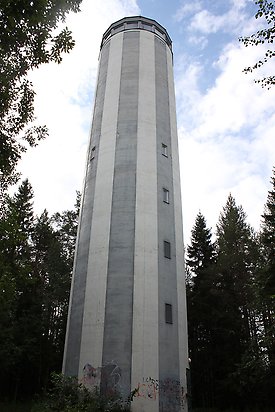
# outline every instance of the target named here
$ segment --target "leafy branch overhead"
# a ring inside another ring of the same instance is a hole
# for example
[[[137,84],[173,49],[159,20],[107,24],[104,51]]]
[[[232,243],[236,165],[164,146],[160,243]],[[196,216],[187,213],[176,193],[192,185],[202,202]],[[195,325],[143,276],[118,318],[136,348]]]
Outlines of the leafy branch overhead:
[[[38,67],[42,64],[52,62],[60,63],[62,59],[62,54],[67,53],[72,49],[75,43],[71,33],[67,27],[59,29],[60,23],[64,23],[68,12],[79,12],[81,0],[12,0],[8,1],[1,1],[0,6],[0,154],[0,183],[2,190],[17,180],[16,166],[22,154],[28,147],[37,145],[39,141],[47,136],[48,132],[46,126],[34,126],[35,117],[34,110],[34,100],[35,92],[32,84],[27,77],[29,71]]]
[[[258,10],[255,16],[256,19],[262,18],[265,19],[265,28],[264,28],[249,36],[243,37],[238,38],[246,47],[251,46],[256,46],[260,44],[266,44],[270,45],[262,59],[257,62],[252,66],[246,67],[243,71],[246,73],[250,73],[257,69],[261,67],[271,59],[275,56],[275,52],[273,44],[275,40],[275,5],[274,0],[255,0],[255,4],[258,6]],[[271,75],[263,78],[254,80],[256,84],[257,83],[261,84],[262,87],[267,87],[269,90],[271,86],[275,84],[275,75]]]

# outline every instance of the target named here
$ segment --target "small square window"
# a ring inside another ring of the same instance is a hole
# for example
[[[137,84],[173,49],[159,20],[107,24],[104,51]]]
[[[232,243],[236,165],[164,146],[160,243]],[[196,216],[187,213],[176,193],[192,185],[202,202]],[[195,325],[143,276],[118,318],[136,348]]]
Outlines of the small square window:
[[[92,161],[95,157],[95,151],[96,147],[94,147],[96,146],[92,147],[90,160]]]
[[[169,190],[165,188],[163,188],[163,202],[170,204],[169,203]]]
[[[164,257],[170,259],[171,259],[171,246],[170,242],[166,241],[164,241]]]
[[[168,149],[166,144],[162,143],[162,155],[166,157],[168,157]]]
[[[167,303],[165,303],[165,322],[169,324],[173,324],[172,307],[172,305]]]

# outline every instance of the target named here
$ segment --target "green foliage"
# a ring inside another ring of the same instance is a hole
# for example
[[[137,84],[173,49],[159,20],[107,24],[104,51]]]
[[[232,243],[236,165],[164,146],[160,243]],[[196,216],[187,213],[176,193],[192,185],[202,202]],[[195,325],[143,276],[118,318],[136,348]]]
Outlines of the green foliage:
[[[191,360],[192,402],[195,407],[226,409],[230,407],[234,410],[238,408],[242,410],[251,410],[258,407],[262,410],[274,404],[274,341],[274,304],[272,307],[272,282],[270,282],[274,253],[273,239],[274,235],[274,189],[269,194],[264,216],[264,222],[261,235],[257,237],[246,221],[246,216],[241,206],[237,206],[234,198],[230,194],[220,215],[217,227],[215,244],[211,244],[211,231],[207,229],[205,219],[200,213],[197,217],[192,232],[191,245],[187,247],[187,266],[192,276],[187,288],[189,343]]]
[[[205,270],[211,264],[214,259],[214,246],[211,242],[211,230],[206,227],[206,221],[203,215],[199,212],[196,218],[194,227],[191,234],[191,245],[187,247],[187,255],[188,253],[187,264],[192,272],[196,277],[197,281],[201,280],[199,276],[201,272]]]
[[[0,377],[0,397],[31,397],[33,393],[48,385],[49,373],[54,370],[60,370],[62,361],[73,259],[73,246],[76,236],[78,205],[75,210],[65,211],[60,215],[56,223],[56,217],[49,217],[46,210],[38,217],[34,216],[32,206],[33,194],[32,189],[28,181],[24,181],[13,197],[6,195],[1,209],[0,220],[0,360],[1,364]]]
[[[119,397],[114,396],[107,398],[102,397],[97,389],[92,392],[82,385],[78,383],[77,379],[73,377],[66,377],[61,374],[52,374],[52,387],[41,402],[37,403],[32,409],[32,412],[101,412],[125,412],[130,411],[129,406],[122,401]]]
[[[267,201],[265,205],[260,235],[259,239],[261,247],[261,263],[257,279],[257,287],[258,307],[261,312],[262,330],[261,336],[262,340],[262,346],[265,351],[268,362],[270,374],[269,379],[269,386],[272,387],[271,393],[275,394],[275,324],[274,320],[275,314],[275,168],[273,168],[273,175],[271,179],[272,188],[268,193]],[[272,395],[275,403],[275,397]]]
[[[215,250],[214,245],[211,240],[211,230],[207,228],[204,216],[199,212],[196,218],[191,237],[191,243],[187,248],[187,255],[186,264],[188,269],[192,276],[191,280],[187,286],[187,300],[188,326],[189,349],[191,360],[191,378],[193,395],[197,403],[206,406],[211,406],[213,402],[213,393],[211,389],[213,382],[213,373],[212,369],[213,359],[213,354],[211,344],[211,314],[213,313],[214,301],[211,292],[211,287],[213,274],[212,269],[215,259]]]
[[[246,404],[252,400],[258,402],[257,398],[253,398],[255,392],[250,393],[249,387],[244,387],[241,382],[241,376],[236,373],[243,361],[243,357],[253,340],[257,341],[257,334],[256,330],[257,316],[255,301],[255,295],[254,280],[257,269],[257,247],[252,229],[246,222],[246,216],[241,206],[237,206],[234,198],[230,194],[220,216],[217,228],[217,257],[215,287],[217,295],[217,306],[219,310],[214,322],[215,335],[213,341],[217,359],[221,363],[216,365],[217,387],[220,392],[219,397],[220,406],[224,406],[224,398],[231,397],[231,406]],[[259,363],[265,361],[259,352]],[[256,387],[256,377],[253,383]]]
[[[19,176],[15,170],[23,152],[30,146],[36,146],[40,140],[45,138],[48,133],[46,126],[39,126],[34,124],[35,117],[34,112],[34,92],[33,87],[27,76],[29,71],[44,63],[55,62],[60,63],[62,59],[62,54],[70,51],[74,45],[74,41],[67,27],[58,30],[60,23],[64,23],[68,12],[79,12],[79,6],[82,0],[38,0],[34,1],[24,0],[13,0],[7,1],[3,0],[0,4],[0,187],[3,192],[8,185],[17,181]]]
[[[33,223],[32,201],[33,195],[31,187],[28,181],[24,181],[19,188],[18,192],[13,198],[7,197],[5,206],[2,210],[2,215],[0,221],[0,265],[1,269],[0,274],[1,293],[0,302],[0,319],[1,323],[0,334],[0,359],[2,367],[0,375],[3,379],[9,369],[14,378],[17,373],[17,368],[24,353],[27,343],[27,338],[23,345],[18,342],[22,335],[19,337],[22,326],[21,320],[25,317],[32,287],[32,280],[29,275],[30,267],[31,248],[29,242],[29,235],[32,229]]]
[[[266,292],[270,298],[275,298],[275,239],[275,233],[274,229],[275,225],[275,167],[273,170],[273,175],[271,179],[272,189],[268,193],[267,201],[265,207],[264,211],[261,232],[261,239],[264,249],[264,254],[266,257],[266,281],[265,286]]]
[[[258,6],[258,10],[255,16],[256,19],[260,18],[265,19],[265,25],[266,27],[249,36],[238,38],[246,47],[251,46],[255,46],[266,43],[270,45],[269,47],[272,47],[275,39],[275,4],[273,0],[255,0],[255,4]],[[244,73],[249,73],[259,68],[269,61],[270,59],[275,57],[275,50],[270,48],[265,52],[265,56],[251,67],[244,68]],[[262,87],[267,87],[268,89],[275,84],[275,76],[271,75],[261,79],[255,80],[255,83],[260,83]]]

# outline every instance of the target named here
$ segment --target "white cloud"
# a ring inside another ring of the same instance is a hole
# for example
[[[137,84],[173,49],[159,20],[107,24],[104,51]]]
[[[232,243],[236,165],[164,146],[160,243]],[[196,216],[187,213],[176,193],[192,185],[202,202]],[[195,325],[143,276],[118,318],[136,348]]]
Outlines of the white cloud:
[[[239,34],[239,28],[241,24],[246,18],[246,14],[239,11],[243,9],[241,9],[234,6],[226,13],[220,15],[218,14],[216,15],[210,12],[206,9],[201,10],[194,15],[190,22],[189,29],[192,32],[200,32],[206,34],[215,33],[220,30],[224,32],[232,32],[233,31]]]
[[[201,32],[205,34],[214,33],[218,31],[224,25],[225,17],[222,15],[218,15],[216,16],[209,12],[208,10],[204,9],[195,14],[190,23],[189,28],[190,31],[197,31]]]
[[[174,20],[178,22],[180,22],[187,16],[194,13],[199,11],[202,7],[201,1],[196,1],[189,3],[185,3],[180,6],[180,7],[176,12],[174,16]]]
[[[274,91],[268,91],[253,83],[254,73],[251,75],[246,75],[242,71],[248,62],[258,59],[261,54],[261,50],[256,48],[245,48],[237,44],[230,44],[224,50],[217,64],[221,72],[217,78],[215,84],[201,100],[196,107],[202,121],[198,132],[211,137],[214,133],[238,132],[243,127],[253,127],[263,120],[265,116],[265,109],[272,106],[274,99]]]
[[[197,36],[190,35],[188,39],[189,43],[198,47],[202,50],[207,46],[208,42],[208,40],[206,36]]]
[[[244,9],[248,3],[250,3],[254,0],[231,0],[232,5],[235,9],[240,10]]]
[[[220,33],[235,34],[236,39],[241,36],[251,34],[261,27],[262,21],[256,21],[247,10],[247,5],[253,0],[232,0],[226,4],[230,7],[226,12],[222,12],[222,8],[216,6],[216,12],[214,13],[209,10],[206,3],[202,1],[188,2],[184,3],[177,11],[174,17],[174,21],[181,22],[185,19],[186,23],[188,41],[191,45],[199,47],[202,51],[208,44],[208,35]]]
[[[274,136],[275,132],[275,89],[268,91],[253,83],[254,74],[250,76],[242,73],[242,69],[260,56],[263,51],[259,48],[246,48],[237,43],[232,43],[225,46],[218,60],[215,64],[219,70],[215,83],[203,93],[199,89],[200,79],[204,71],[203,66],[190,63],[177,79],[176,86],[177,92],[178,114],[183,201],[184,232],[187,242],[197,214],[199,210],[206,216],[208,223],[214,230],[221,210],[230,191],[235,198],[238,204],[242,204],[248,215],[248,221],[258,230],[263,208],[269,186],[269,178],[272,172],[275,156]],[[268,69],[274,71],[274,63]]]

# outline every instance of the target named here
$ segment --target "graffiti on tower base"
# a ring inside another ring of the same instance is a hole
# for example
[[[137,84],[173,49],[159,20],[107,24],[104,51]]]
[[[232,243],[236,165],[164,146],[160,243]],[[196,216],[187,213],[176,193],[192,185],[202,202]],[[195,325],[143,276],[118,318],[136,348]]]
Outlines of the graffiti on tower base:
[[[170,412],[178,410],[184,410],[186,402],[187,394],[184,387],[181,385],[180,381],[173,379],[169,379],[169,378],[162,380],[155,379],[151,377],[147,377],[142,380],[143,381],[138,383],[136,397],[147,399],[154,401],[157,399],[161,399],[161,403],[165,404],[165,410]]]

